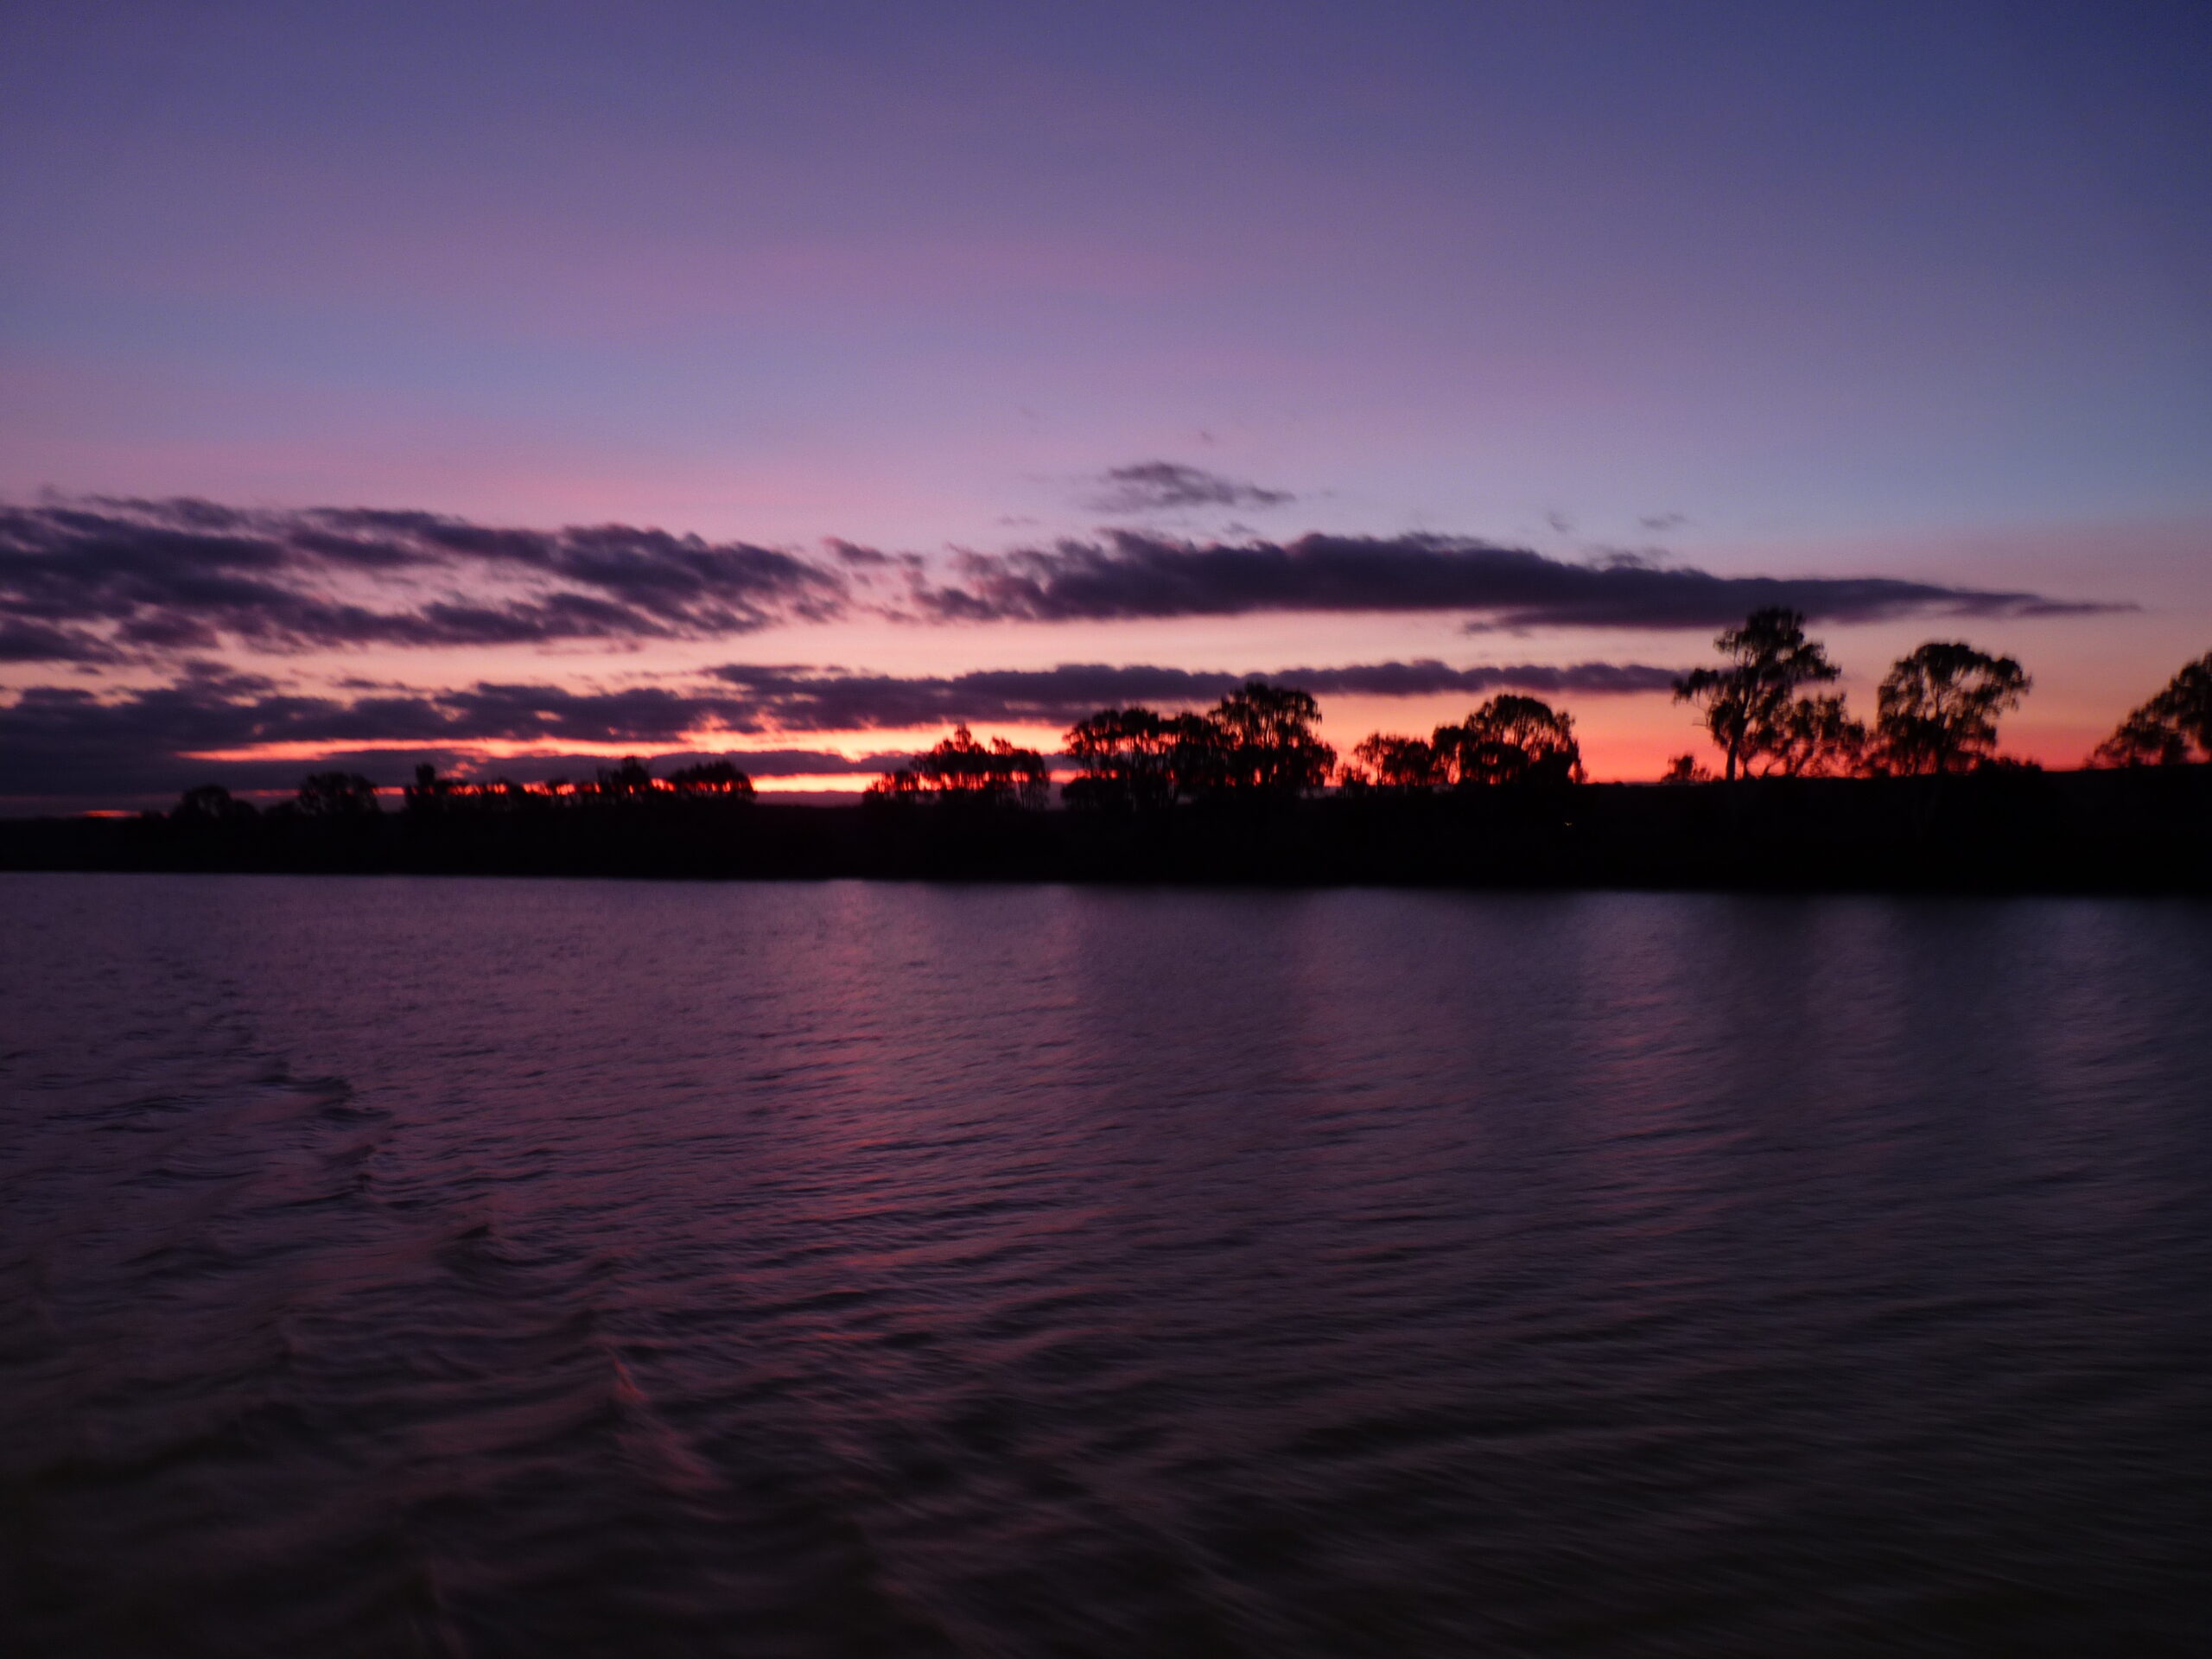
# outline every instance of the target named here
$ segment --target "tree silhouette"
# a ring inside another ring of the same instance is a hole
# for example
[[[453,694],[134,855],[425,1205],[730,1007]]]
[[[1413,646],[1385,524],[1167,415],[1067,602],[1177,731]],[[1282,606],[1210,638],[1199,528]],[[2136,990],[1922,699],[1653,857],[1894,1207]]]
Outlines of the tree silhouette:
[[[1191,746],[1197,718],[1190,715],[1166,716],[1147,707],[1102,709],[1071,728],[1064,741],[1066,752],[1082,772],[1063,787],[1063,798],[1070,805],[1103,809],[1148,810],[1169,805],[1182,790],[1184,767],[1179,764]]]
[[[1866,726],[1847,713],[1841,696],[1823,696],[1795,699],[1783,709],[1767,748],[1767,773],[1790,776],[1847,776],[1859,770],[1869,741]]]
[[[2164,689],[2131,712],[2092,757],[2094,765],[2122,766],[2185,764],[2194,757],[2212,760],[2212,652],[2180,668]]]
[[[1960,642],[1928,642],[1897,662],[1879,686],[1873,763],[1882,771],[1904,774],[1936,774],[1968,770],[1993,760],[1998,716],[2018,704],[2032,683],[2015,659],[1988,655]]]
[[[1708,767],[1702,765],[1693,753],[1683,753],[1671,759],[1661,781],[1667,784],[1691,784],[1713,781],[1714,775]]]
[[[1230,794],[1289,797],[1325,785],[1335,764],[1335,751],[1313,731],[1319,714],[1317,700],[1303,689],[1274,686],[1255,678],[1225,696],[1205,717],[1218,746],[1208,760],[1206,784]],[[1198,738],[1203,728],[1192,728],[1192,735]]]
[[[252,804],[237,799],[221,785],[207,784],[185,791],[168,817],[178,822],[207,823],[234,821],[259,816]]]
[[[1503,693],[1491,698],[1458,724],[1437,727],[1429,744],[1440,780],[1459,787],[1529,783],[1580,782],[1584,773],[1570,716],[1533,697]]]
[[[1398,734],[1374,733],[1354,747],[1352,760],[1344,769],[1340,781],[1352,790],[1373,789],[1401,793],[1425,791],[1441,780],[1436,752],[1427,741]]]
[[[1062,792],[1070,805],[1103,808],[1158,807],[1181,797],[1292,797],[1325,784],[1335,764],[1335,751],[1313,732],[1319,706],[1309,692],[1250,680],[1205,713],[1168,715],[1141,707],[1102,710],[1069,730],[1066,748],[1083,771]]]
[[[1783,607],[1754,611],[1741,627],[1724,632],[1716,638],[1715,647],[1732,660],[1726,668],[1700,668],[1675,683],[1675,699],[1704,705],[1706,729],[1726,756],[1726,779],[1751,774],[1755,761],[1771,756],[1777,771],[1798,751],[1795,734],[1820,728],[1821,716],[1796,709],[1800,687],[1835,680],[1840,673],[1820,644],[1805,639],[1803,613]]]
[[[359,774],[333,771],[308,775],[301,784],[296,800],[296,811],[309,817],[340,818],[375,815],[380,810],[374,783]]]
[[[671,772],[667,781],[671,789],[678,795],[714,797],[728,799],[751,799],[755,792],[752,778],[727,759],[699,763]]]
[[[467,793],[467,787],[457,780],[440,775],[435,765],[423,762],[416,767],[414,782],[403,789],[405,810],[411,813],[430,813],[444,810],[458,797]]]
[[[649,798],[659,786],[653,778],[646,763],[636,755],[624,758],[618,767],[599,769],[596,775],[596,792],[606,799],[631,802]]]
[[[1037,751],[1017,747],[1003,738],[995,738],[987,746],[976,741],[965,723],[907,767],[879,778],[866,791],[872,798],[897,800],[931,796],[952,804],[982,806],[1014,805],[1039,808],[1049,799],[1050,774],[1043,756]]]

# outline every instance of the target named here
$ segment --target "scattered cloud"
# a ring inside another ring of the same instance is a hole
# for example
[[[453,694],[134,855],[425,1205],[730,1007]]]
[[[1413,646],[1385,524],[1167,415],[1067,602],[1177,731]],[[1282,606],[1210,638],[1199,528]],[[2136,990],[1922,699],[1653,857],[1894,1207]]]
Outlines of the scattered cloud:
[[[1093,493],[1085,499],[1085,505],[1096,511],[1115,513],[1136,513],[1207,507],[1267,508],[1287,504],[1296,499],[1293,493],[1231,479],[1197,467],[1161,460],[1111,468],[1095,480]]]
[[[1681,512],[1672,511],[1639,517],[1638,525],[1648,532],[1664,533],[1688,527],[1692,522],[1688,516]]]
[[[916,577],[912,602],[924,620],[1077,621],[1279,612],[1467,612],[1476,630],[1573,626],[1641,629],[1708,629],[1729,626],[1761,606],[1791,606],[1819,621],[1866,622],[1912,614],[1977,617],[2095,613],[2133,607],[2051,600],[2031,593],[1969,588],[1894,578],[1726,576],[1688,567],[1660,567],[1642,557],[1580,563],[1480,541],[1419,534],[1390,538],[1310,535],[1292,542],[1196,543],[1127,531],[1001,554],[962,553],[943,586]]]
[[[0,507],[0,660],[102,663],[235,646],[274,652],[351,645],[490,645],[582,640],[615,642],[730,636],[791,620],[823,620],[844,613],[850,594],[842,574],[783,550],[617,524],[538,531],[498,528],[429,512],[359,509],[238,509],[200,500],[90,498]],[[838,545],[840,563],[861,565],[889,556]]]
[[[270,654],[347,646],[493,646],[585,643],[620,649],[662,640],[733,638],[778,625],[879,613],[920,621],[1089,620],[1279,612],[1459,612],[1478,630],[1577,626],[1712,630],[1764,605],[1789,605],[1823,621],[1867,621],[1909,614],[1981,617],[2088,613],[2129,607],[1885,577],[1725,576],[1617,551],[1578,562],[1465,537],[1308,536],[1282,543],[1251,533],[1199,543],[1129,530],[1005,553],[956,552],[943,564],[832,539],[821,556],[617,524],[544,531],[497,528],[430,512],[354,509],[240,509],[203,501],[95,498],[0,506],[0,663],[56,663],[84,669],[240,650]],[[1129,502],[1267,505],[1289,497],[1164,461],[1107,474]]]

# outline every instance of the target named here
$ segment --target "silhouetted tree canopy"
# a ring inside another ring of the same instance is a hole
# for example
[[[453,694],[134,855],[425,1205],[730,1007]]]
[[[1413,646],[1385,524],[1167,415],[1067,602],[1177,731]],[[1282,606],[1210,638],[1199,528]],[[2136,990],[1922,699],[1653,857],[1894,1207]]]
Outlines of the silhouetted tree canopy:
[[[1495,696],[1458,724],[1437,727],[1430,741],[1440,781],[1457,787],[1580,781],[1584,774],[1571,717],[1536,698],[1510,694]]]
[[[1438,726],[1428,741],[1388,734],[1373,734],[1356,747],[1343,779],[1347,787],[1404,793],[1444,785],[1461,787],[1580,781],[1583,773],[1571,717],[1536,698],[1502,693],[1472,711],[1461,722]]]
[[[2095,764],[2105,766],[2179,765],[2195,759],[2212,760],[2212,652],[2179,669],[2164,690],[2131,712],[2092,758]]]
[[[887,774],[869,785],[867,795],[880,801],[932,798],[964,805],[1014,805],[1041,808],[1050,797],[1050,774],[1044,757],[1037,751],[1017,747],[1001,736],[984,746],[963,723],[908,767]]]
[[[596,791],[601,798],[611,800],[637,800],[650,797],[658,786],[646,763],[638,756],[627,756],[614,768],[601,768],[596,774]]]
[[[1211,747],[1215,734],[1203,715],[1168,715],[1142,706],[1103,709],[1071,727],[1065,738],[1065,751],[1082,772],[1063,787],[1063,798],[1069,805],[1100,809],[1153,810],[1166,805],[1188,791],[1197,766],[1193,758]]]
[[[1848,776],[1861,769],[1869,738],[1865,725],[1849,715],[1841,695],[1797,697],[1783,709],[1765,749],[1767,773],[1790,776]]]
[[[1320,715],[1317,700],[1306,690],[1253,680],[1222,699],[1205,718],[1219,738],[1211,775],[1204,780],[1206,786],[1232,794],[1293,796],[1325,785],[1336,762],[1335,751],[1313,730]]]
[[[1993,760],[1999,715],[2017,706],[2032,682],[2015,659],[1986,654],[1960,642],[1928,642],[1897,662],[1879,686],[1872,764],[1882,771],[1903,774],[1936,774],[1968,770]]]
[[[618,767],[601,770],[594,783],[578,786],[559,778],[527,786],[502,777],[480,782],[441,775],[434,765],[417,766],[414,782],[404,790],[408,810],[417,813],[592,805],[600,804],[639,804],[704,798],[728,801],[750,801],[754,792],[751,778],[729,760],[706,761],[677,770],[665,780],[655,779],[643,760],[629,756]]]
[[[380,810],[374,783],[359,774],[333,771],[311,774],[302,781],[296,796],[296,809],[303,815],[323,817],[342,817],[373,815]]]
[[[733,799],[750,799],[755,792],[752,778],[727,759],[699,763],[671,772],[667,781],[671,790],[680,795],[718,797]]]
[[[1180,797],[1290,798],[1326,784],[1336,753],[1313,729],[1319,717],[1319,702],[1306,691],[1253,679],[1229,695],[1207,713],[1166,715],[1142,707],[1102,710],[1069,730],[1066,751],[1083,770],[1062,791],[1071,807],[1141,808],[1163,806]]]
[[[1341,780],[1346,788],[1379,790],[1397,794],[1428,790],[1440,780],[1436,753],[1427,741],[1400,734],[1376,733],[1363,740],[1354,748],[1351,760],[1344,769]]]
[[[1726,667],[1698,669],[1675,683],[1675,698],[1703,705],[1707,730],[1726,757],[1726,779],[1761,773],[1850,769],[1836,752],[1838,746],[1863,742],[1863,734],[1843,714],[1840,699],[1800,700],[1800,687],[1834,681],[1840,674],[1819,643],[1807,639],[1801,612],[1774,607],[1752,613],[1741,627],[1724,632],[1715,639],[1716,648],[1731,660]]]

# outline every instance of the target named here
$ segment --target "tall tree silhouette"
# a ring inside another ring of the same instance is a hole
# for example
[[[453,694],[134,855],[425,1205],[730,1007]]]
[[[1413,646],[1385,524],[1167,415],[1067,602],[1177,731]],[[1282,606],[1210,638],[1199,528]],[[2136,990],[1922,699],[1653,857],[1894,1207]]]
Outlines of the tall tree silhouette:
[[[2181,668],[2164,689],[2130,713],[2091,759],[2103,766],[2178,765],[2196,759],[2212,760],[2212,652]]]
[[[1775,759],[1777,769],[1796,751],[1792,733],[1819,729],[1820,717],[1796,709],[1800,687],[1836,680],[1840,671],[1828,660],[1821,645],[1805,638],[1803,613],[1782,607],[1752,612],[1743,626],[1716,636],[1715,647],[1731,660],[1725,668],[1700,668],[1675,682],[1675,698],[1703,705],[1706,728],[1726,758],[1726,779],[1748,774],[1763,756]]]
[[[1961,642],[1928,642],[1897,662],[1880,684],[1872,763],[1881,770],[1900,774],[1936,774],[1969,770],[1994,758],[1998,716],[2017,705],[2033,683],[2015,659],[1986,654]]]

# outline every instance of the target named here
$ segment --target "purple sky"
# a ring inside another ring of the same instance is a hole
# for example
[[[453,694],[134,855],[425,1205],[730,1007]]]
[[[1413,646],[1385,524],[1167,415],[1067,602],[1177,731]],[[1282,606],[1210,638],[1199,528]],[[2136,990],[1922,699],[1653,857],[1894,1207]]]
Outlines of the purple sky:
[[[1963,637],[2020,656],[2038,677],[2013,747],[2068,764],[2212,636],[2212,13],[2201,5],[0,6],[0,499],[191,497],[258,512],[370,507],[544,531],[618,523],[785,553],[858,579],[831,537],[893,556],[898,575],[966,594],[954,554],[1102,548],[1109,528],[1198,546],[1413,535],[1536,552],[1578,568],[1624,553],[1716,576],[1878,578],[1941,591],[1888,610],[1838,601],[1818,628],[1859,703],[1890,658],[1925,637]],[[0,596],[20,625],[63,623],[105,643],[0,664],[0,724],[20,753],[70,732],[52,714],[142,731],[148,753],[250,753],[247,744],[180,749],[143,701],[156,693],[235,714],[272,697],[435,699],[485,684],[690,696],[730,664],[844,670],[846,679],[958,680],[1062,664],[1204,672],[1435,663],[1675,668],[1704,658],[1704,604],[1503,611],[1454,586],[1379,604],[1357,581],[1180,613],[1122,609],[963,620],[855,588],[810,614],[778,607],[720,626],[286,632],[263,613],[214,612],[205,548],[133,543],[130,577],[81,586],[58,610],[50,562],[124,557],[109,541],[0,542]],[[476,561],[338,569],[275,536],[293,593],[383,613],[579,593],[609,602],[569,566]],[[1599,775],[1645,776],[1692,744],[1663,691],[1567,690]],[[861,754],[925,729],[785,728],[788,705],[709,714],[721,735],[609,726],[601,748],[740,746]],[[1331,736],[1456,715],[1469,691],[1340,692],[1327,699]],[[177,768],[88,766],[65,787],[0,775],[0,796],[133,798]],[[346,742],[406,744],[404,720],[380,739],[353,709]]]

